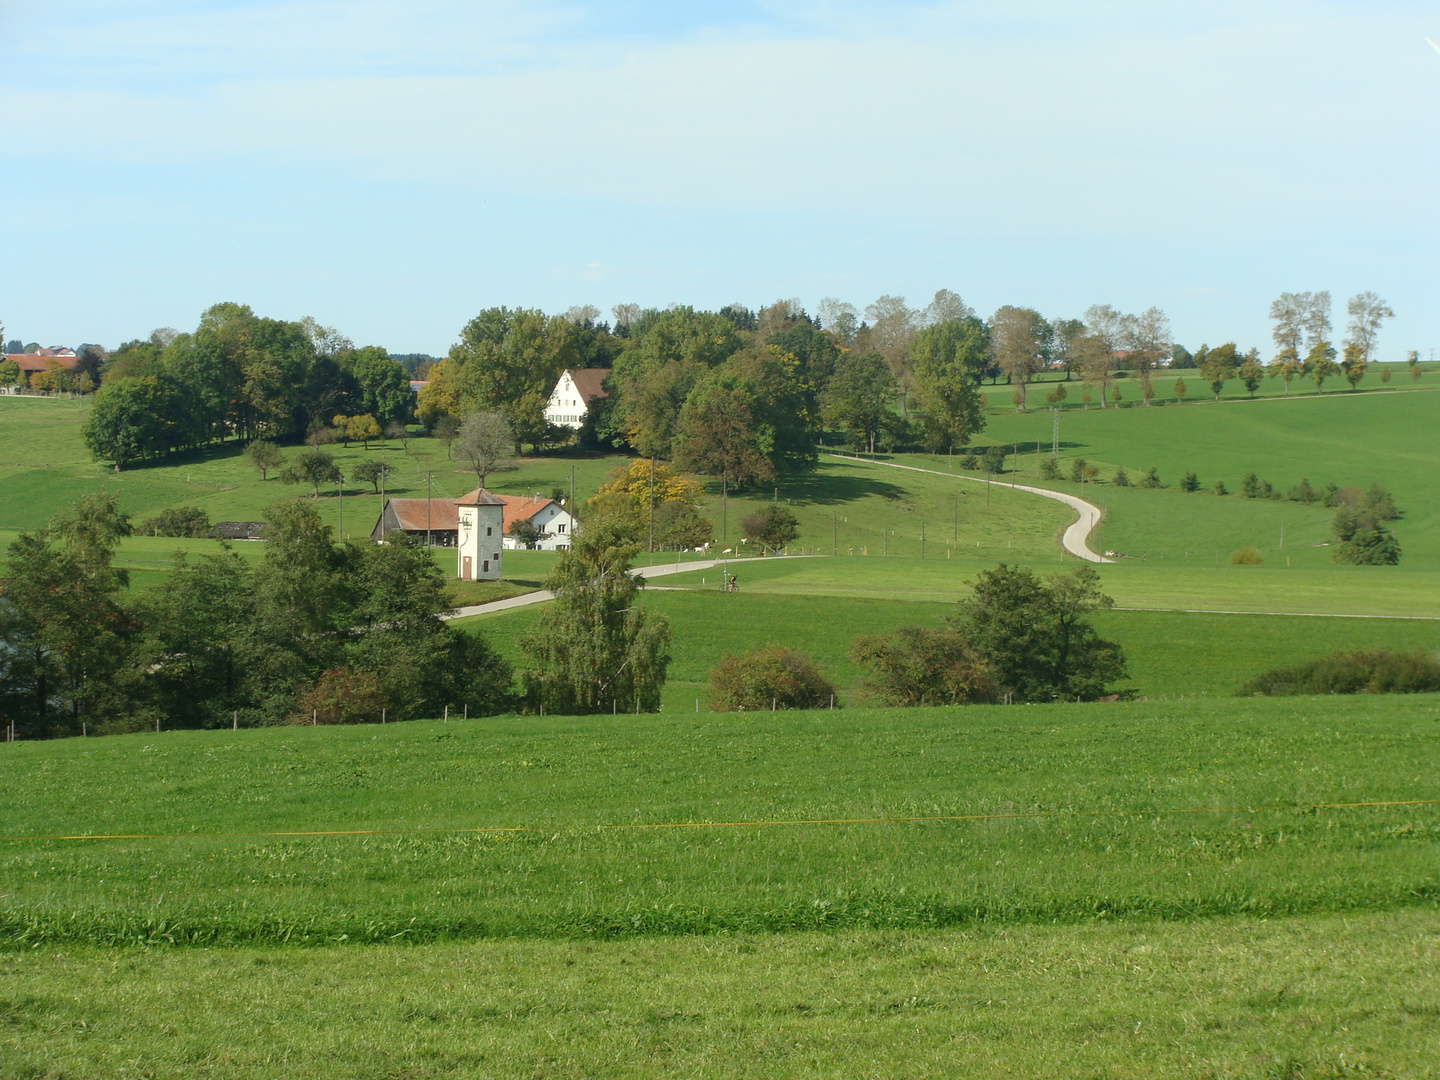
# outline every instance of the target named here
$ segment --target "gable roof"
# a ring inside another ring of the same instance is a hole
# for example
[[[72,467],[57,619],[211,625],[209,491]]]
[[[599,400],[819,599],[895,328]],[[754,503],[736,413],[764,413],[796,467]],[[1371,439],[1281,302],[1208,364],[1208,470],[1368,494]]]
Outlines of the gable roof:
[[[602,384],[612,371],[606,368],[587,368],[585,369],[571,369],[567,370],[581,397],[587,406],[595,401],[609,396]]]
[[[408,532],[443,531],[459,531],[458,500],[443,498],[388,499],[387,507],[393,512],[396,523],[401,530]],[[429,509],[427,518],[427,501]]]
[[[532,496],[498,496],[504,503],[502,514],[502,533],[509,533],[514,522],[529,520],[554,502],[551,498],[539,498]]]

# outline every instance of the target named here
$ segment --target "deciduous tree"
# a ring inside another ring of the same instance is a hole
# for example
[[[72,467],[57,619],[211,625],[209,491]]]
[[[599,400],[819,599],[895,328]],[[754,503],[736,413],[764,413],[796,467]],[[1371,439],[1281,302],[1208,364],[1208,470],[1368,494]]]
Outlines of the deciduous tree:
[[[544,611],[535,630],[522,639],[522,647],[535,665],[523,674],[526,696],[531,705],[556,714],[574,715],[616,711],[657,712],[670,658],[670,627],[665,619],[634,603],[638,584],[627,572],[637,546],[602,522],[588,521],[585,529],[576,535],[569,550],[561,553],[545,585],[557,598]]]
[[[495,410],[483,410],[471,414],[462,422],[454,441],[454,449],[462,461],[468,462],[476,474],[479,487],[484,488],[488,473],[509,457],[513,449],[515,440],[513,428],[504,414]]]

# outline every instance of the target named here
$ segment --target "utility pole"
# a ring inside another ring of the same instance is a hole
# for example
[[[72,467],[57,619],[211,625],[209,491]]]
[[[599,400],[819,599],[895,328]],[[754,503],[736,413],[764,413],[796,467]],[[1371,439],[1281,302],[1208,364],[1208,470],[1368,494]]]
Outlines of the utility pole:
[[[952,495],[954,517],[952,533],[952,545],[958,547],[958,492]]]
[[[427,549],[432,546],[431,509],[431,472],[427,469],[427,494],[426,498],[427,506],[427,518],[426,541]]]
[[[728,543],[728,476],[722,470],[722,547]]]

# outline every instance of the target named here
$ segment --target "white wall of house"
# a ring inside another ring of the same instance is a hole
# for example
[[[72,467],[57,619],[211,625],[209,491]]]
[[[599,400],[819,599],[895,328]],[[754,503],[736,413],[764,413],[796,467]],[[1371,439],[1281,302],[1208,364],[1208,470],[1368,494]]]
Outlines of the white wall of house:
[[[530,518],[536,526],[549,535],[543,540],[539,541],[536,546],[538,550],[554,550],[568,548],[574,531],[574,522],[571,514],[557,503],[552,502]],[[504,548],[512,550],[518,549],[522,546],[512,537],[507,534],[504,538]]]
[[[578,430],[582,427],[588,415],[588,408],[570,373],[566,371],[561,376],[551,395],[545,411],[545,420],[552,425]]]
[[[503,544],[502,529],[502,505],[464,505],[458,506],[459,522],[457,553],[457,576],[463,580],[500,580]]]

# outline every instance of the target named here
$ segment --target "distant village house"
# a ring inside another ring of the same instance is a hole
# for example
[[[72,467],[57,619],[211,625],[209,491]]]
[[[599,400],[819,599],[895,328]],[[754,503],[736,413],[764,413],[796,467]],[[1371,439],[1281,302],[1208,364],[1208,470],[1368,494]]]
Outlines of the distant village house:
[[[520,534],[531,533],[535,549],[554,550],[567,548],[574,531],[574,521],[568,510],[555,500],[528,496],[499,496],[479,488],[458,499],[432,498],[388,499],[370,536],[379,543],[395,532],[402,532],[425,544],[428,535],[430,545],[457,548],[457,576],[463,580],[499,580],[503,550],[516,550],[527,546]]]
[[[609,395],[602,386],[611,369],[599,368],[567,369],[561,376],[552,392],[545,410],[545,419],[549,425],[579,431],[592,419],[595,405]]]

